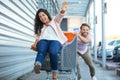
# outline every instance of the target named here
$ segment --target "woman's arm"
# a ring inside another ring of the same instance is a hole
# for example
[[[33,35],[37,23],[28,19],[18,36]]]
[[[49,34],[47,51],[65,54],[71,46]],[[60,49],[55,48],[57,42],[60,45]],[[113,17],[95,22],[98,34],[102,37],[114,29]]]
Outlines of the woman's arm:
[[[38,33],[37,35],[36,33],[36,38],[34,44],[36,45],[38,42],[40,37],[40,33]]]
[[[68,4],[66,3],[68,2],[63,2],[62,5],[60,12],[56,15],[55,20],[58,24],[59,23],[61,22],[65,12],[66,12]]]
[[[37,51],[37,47],[36,46],[39,40],[40,34],[41,33],[37,34],[36,33],[36,38],[34,42],[31,46],[31,49]]]

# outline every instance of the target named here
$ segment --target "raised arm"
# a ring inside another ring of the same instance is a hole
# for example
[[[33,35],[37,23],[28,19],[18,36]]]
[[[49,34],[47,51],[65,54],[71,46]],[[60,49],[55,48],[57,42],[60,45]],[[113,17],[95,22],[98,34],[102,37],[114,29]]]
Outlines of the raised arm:
[[[68,6],[67,2],[63,2],[62,5],[60,12],[56,15],[55,20],[57,23],[60,23],[63,17],[65,12],[66,12]]]

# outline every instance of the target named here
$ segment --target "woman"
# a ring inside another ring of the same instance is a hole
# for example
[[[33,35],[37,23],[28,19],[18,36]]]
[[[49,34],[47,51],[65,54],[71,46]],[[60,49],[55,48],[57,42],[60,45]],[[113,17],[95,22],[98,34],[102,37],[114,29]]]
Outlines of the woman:
[[[78,55],[82,57],[88,66],[90,70],[90,73],[92,80],[97,80],[95,76],[95,69],[91,58],[89,53],[89,49],[88,46],[90,42],[91,42],[93,37],[92,33],[90,33],[90,26],[88,24],[84,23],[80,26],[80,32],[75,32],[75,35],[79,36],[78,37],[78,47],[77,51]],[[77,64],[78,74],[79,80],[81,80],[81,76],[79,70],[80,72],[79,66],[77,61]]]
[[[67,39],[60,28],[60,26],[59,25],[62,19],[67,8],[67,3],[65,2],[63,2],[61,10],[53,19],[51,17],[47,10],[43,9],[39,9],[36,14],[35,21],[34,29],[35,31],[36,36],[36,40],[34,44],[31,46],[34,47],[36,46],[36,42],[37,44],[37,50],[38,52],[36,58],[34,67],[35,73],[38,73],[36,74],[40,73],[40,68],[43,63],[47,52],[49,53],[50,57],[50,61],[52,72],[52,74],[53,80],[57,80],[57,76],[58,64],[58,53],[60,49],[61,49],[63,44],[67,41]]]

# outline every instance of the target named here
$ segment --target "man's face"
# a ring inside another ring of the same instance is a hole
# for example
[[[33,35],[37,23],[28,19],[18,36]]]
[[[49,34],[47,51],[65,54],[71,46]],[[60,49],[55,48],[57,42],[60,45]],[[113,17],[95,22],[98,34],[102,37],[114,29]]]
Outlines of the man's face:
[[[90,30],[88,26],[82,26],[81,32],[82,36],[86,37],[88,34]]]

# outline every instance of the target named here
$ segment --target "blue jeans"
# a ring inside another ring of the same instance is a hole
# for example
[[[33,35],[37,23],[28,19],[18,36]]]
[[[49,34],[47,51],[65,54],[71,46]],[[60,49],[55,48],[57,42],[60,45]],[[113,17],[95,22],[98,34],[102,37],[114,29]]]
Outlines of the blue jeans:
[[[40,62],[41,64],[42,65],[44,61],[47,51],[48,52],[50,56],[50,59],[51,69],[54,71],[58,70],[58,53],[62,47],[61,43],[59,41],[55,40],[46,40],[42,39],[44,40],[40,40],[37,45],[37,49],[38,51],[35,62]]]

